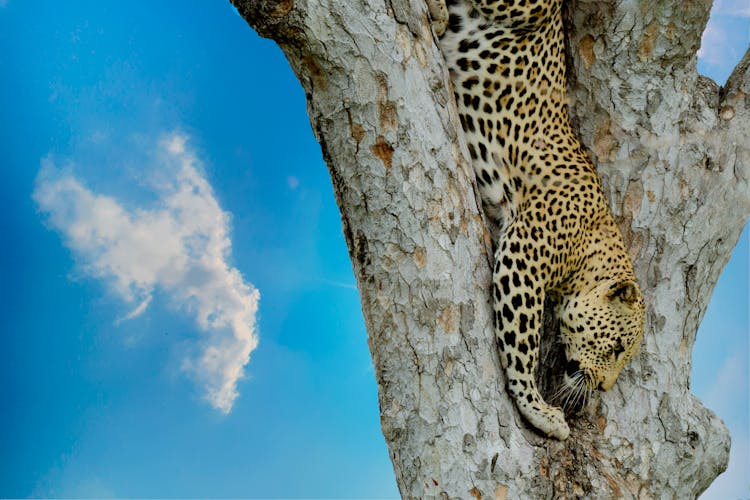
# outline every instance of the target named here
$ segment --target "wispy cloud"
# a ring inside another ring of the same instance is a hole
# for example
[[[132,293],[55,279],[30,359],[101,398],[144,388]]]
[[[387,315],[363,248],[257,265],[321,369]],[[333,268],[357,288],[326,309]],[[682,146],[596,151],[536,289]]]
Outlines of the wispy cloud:
[[[152,300],[152,296],[148,295],[141,303],[130,312],[124,316],[116,320],[116,324],[133,319],[139,316],[144,312],[145,312]]]
[[[180,309],[193,316],[202,335],[196,354],[183,360],[183,368],[197,380],[211,405],[225,413],[230,411],[238,394],[237,385],[257,341],[255,323],[259,294],[253,286],[245,281],[239,271],[226,263],[231,251],[229,232],[229,215],[221,209],[208,182],[200,172],[199,161],[187,145],[187,136],[172,133],[160,143],[153,165],[144,165],[144,170],[157,168],[159,179],[153,186],[157,199],[153,207],[128,209],[115,198],[93,192],[69,171],[58,169],[50,158],[43,160],[33,197],[53,228],[59,231],[85,274],[103,280],[114,294],[135,307],[121,321],[132,319],[148,309],[154,291],[160,290]]]

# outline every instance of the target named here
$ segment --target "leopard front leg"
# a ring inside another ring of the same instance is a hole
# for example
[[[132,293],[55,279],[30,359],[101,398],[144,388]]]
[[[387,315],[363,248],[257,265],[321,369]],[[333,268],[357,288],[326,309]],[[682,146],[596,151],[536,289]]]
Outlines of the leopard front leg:
[[[437,37],[441,37],[446,31],[448,24],[448,11],[445,0],[426,0],[427,5],[432,21],[433,29]]]
[[[541,327],[544,303],[544,284],[538,282],[543,271],[532,261],[536,244],[531,238],[526,238],[526,229],[513,223],[507,230],[497,252],[493,278],[494,320],[501,361],[506,373],[508,390],[521,414],[536,428],[545,434],[561,440],[567,439],[570,431],[561,409],[547,404],[539,393],[534,376],[539,358],[539,331]]]

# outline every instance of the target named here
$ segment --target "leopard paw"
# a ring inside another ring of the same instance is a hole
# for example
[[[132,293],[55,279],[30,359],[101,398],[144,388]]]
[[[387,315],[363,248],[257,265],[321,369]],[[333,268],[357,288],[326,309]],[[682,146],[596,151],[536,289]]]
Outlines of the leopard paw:
[[[525,418],[537,429],[546,435],[560,440],[564,440],[568,438],[570,434],[570,429],[565,419],[563,411],[559,408],[542,403],[541,408],[535,408],[529,405],[524,405],[519,407]]]
[[[546,428],[541,430],[550,437],[554,437],[562,441],[567,439],[570,434],[570,429],[565,419],[563,411],[559,407],[548,406],[546,410],[549,412],[548,417],[548,424]]]

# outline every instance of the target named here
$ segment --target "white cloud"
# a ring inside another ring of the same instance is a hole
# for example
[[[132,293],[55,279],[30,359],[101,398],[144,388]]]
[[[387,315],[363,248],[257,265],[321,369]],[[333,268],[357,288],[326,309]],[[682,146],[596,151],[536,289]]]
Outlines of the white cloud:
[[[148,295],[139,305],[130,312],[124,316],[116,320],[116,324],[133,319],[139,316],[144,312],[145,312],[151,302],[152,296]]]
[[[199,354],[184,360],[183,366],[201,385],[210,404],[224,413],[229,412],[237,396],[237,383],[242,376],[251,352],[258,345],[254,323],[260,294],[251,284],[246,283],[238,270],[229,266],[226,260],[230,253],[229,215],[221,209],[208,182],[199,171],[199,162],[187,146],[187,137],[173,133],[161,143],[155,159],[159,165],[145,165],[144,170],[156,168],[160,181],[153,187],[158,199],[154,207],[129,209],[112,197],[94,193],[69,172],[58,169],[49,158],[43,161],[33,196],[41,211],[46,213],[51,226],[60,232],[84,273],[105,281],[113,293],[136,307],[119,321],[131,319],[145,312],[156,289],[160,290],[179,308],[192,315],[202,333]]]

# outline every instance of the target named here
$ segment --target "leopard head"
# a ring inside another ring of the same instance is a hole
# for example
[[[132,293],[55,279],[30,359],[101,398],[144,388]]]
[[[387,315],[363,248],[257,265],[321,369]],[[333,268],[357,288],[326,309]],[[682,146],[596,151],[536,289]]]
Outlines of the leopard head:
[[[587,390],[596,389],[607,391],[612,388],[620,372],[629,360],[637,353],[643,337],[645,310],[645,302],[637,283],[632,278],[605,280],[586,293],[563,297],[558,306],[558,314],[567,362],[565,377],[565,385],[571,388],[585,385]]]

